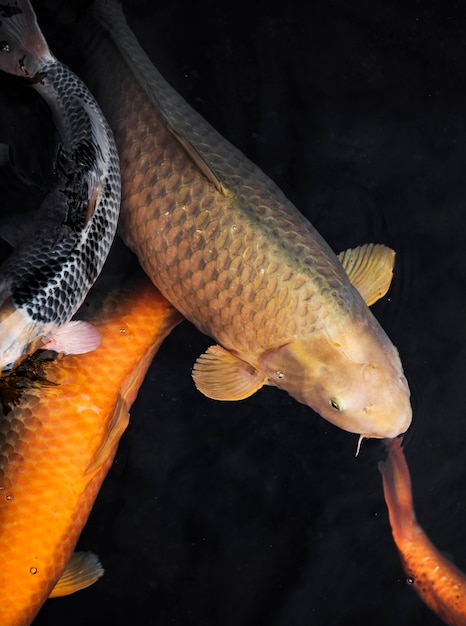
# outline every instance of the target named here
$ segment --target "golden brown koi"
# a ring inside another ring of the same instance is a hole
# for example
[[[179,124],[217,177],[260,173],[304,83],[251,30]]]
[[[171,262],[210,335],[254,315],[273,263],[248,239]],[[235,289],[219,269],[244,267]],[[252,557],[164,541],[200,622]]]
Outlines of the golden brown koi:
[[[121,234],[151,279],[170,302],[200,330],[217,341],[197,360],[193,372],[196,386],[210,398],[235,401],[250,396],[265,384],[276,385],[341,428],[368,437],[393,437],[406,430],[411,422],[410,394],[398,353],[364,302],[371,303],[387,291],[391,279],[394,253],[383,246],[363,246],[341,256],[342,263],[315,229],[259,168],[223,138],[174,91],[156,70],[129,29],[116,1],[97,0],[92,8],[94,18],[84,22],[79,39],[87,68],[84,72],[115,134],[122,171],[122,193]]]
[[[410,475],[401,444],[401,438],[397,438],[387,444],[389,454],[387,460],[379,465],[383,480],[383,488],[394,539],[398,549],[409,582],[427,605],[442,619],[451,626],[466,626],[466,575],[439,552],[429,539],[417,521],[413,505]]]
[[[64,595],[90,584],[103,572],[93,555],[71,555],[104,478],[111,464],[120,438],[128,423],[128,412],[153,356],[166,335],[182,318],[156,290],[145,276],[127,286],[111,291],[104,304],[89,320],[101,331],[102,341],[95,351],[83,355],[43,361],[44,352],[33,355],[0,381],[0,397],[4,405],[0,409],[0,625],[5,626],[29,625],[49,595]]]

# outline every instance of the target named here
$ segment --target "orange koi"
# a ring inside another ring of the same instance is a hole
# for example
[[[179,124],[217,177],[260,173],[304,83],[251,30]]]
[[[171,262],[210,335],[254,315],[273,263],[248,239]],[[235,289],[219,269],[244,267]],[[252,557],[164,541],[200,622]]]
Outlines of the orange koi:
[[[410,474],[401,445],[401,437],[387,443],[388,459],[378,465],[382,475],[385,500],[387,504],[392,531],[408,581],[427,605],[442,619],[451,626],[466,626],[466,575],[438,551],[429,539],[417,521],[413,505]]]
[[[153,357],[164,338],[182,318],[144,277],[135,284],[134,277],[130,286],[111,291],[100,308],[88,319],[101,331],[102,343],[95,351],[79,356],[48,356],[51,352],[40,351],[29,357],[17,368],[0,379],[0,480],[0,625],[5,626],[24,626],[30,624],[46,599],[52,595],[65,595],[93,583],[103,571],[94,555],[72,553],[105,476],[113,460],[119,440],[128,423],[128,412]]]

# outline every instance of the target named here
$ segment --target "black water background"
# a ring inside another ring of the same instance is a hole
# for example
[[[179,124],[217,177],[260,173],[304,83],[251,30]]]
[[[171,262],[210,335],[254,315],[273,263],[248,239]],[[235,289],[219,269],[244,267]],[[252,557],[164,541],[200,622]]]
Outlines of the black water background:
[[[465,385],[466,381],[466,272],[464,220],[466,197],[466,18],[461,3],[374,2],[257,3],[187,2],[153,3],[148,1],[127,3],[132,26],[165,76],[214,126],[261,166],[303,211],[336,251],[371,241],[389,244],[397,251],[395,278],[389,295],[373,310],[399,349],[413,393],[414,424],[407,438],[406,453],[412,474],[418,517],[434,542],[466,570],[466,475],[463,458],[466,439]],[[171,625],[280,626],[375,624],[380,626],[440,624],[407,585],[391,538],[377,465],[384,452],[377,442],[366,443],[355,459],[356,438],[333,427],[277,390],[265,389],[247,401],[231,405],[210,401],[197,394],[190,377],[191,364],[210,342],[185,323],[173,332],[158,354],[134,406],[131,422],[78,546],[98,553],[107,572],[95,586],[72,596],[47,602],[34,624],[38,626],[129,624]],[[41,127],[47,113],[23,90],[1,79],[2,141],[14,141],[16,160],[34,181],[47,176],[45,165],[53,152],[50,129]],[[2,197],[8,209],[12,177],[1,178]],[[39,192],[29,191],[26,202],[34,204]],[[45,6],[43,20],[52,17]]]

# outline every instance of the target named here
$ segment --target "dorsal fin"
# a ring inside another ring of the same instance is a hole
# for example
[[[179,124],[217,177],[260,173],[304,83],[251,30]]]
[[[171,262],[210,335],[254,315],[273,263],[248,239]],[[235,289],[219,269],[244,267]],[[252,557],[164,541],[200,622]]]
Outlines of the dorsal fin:
[[[174,130],[166,119],[167,126],[172,134],[184,149],[195,165],[207,179],[216,188],[218,192],[225,196],[230,194],[229,190],[224,186],[220,179],[212,168],[200,154],[194,146],[184,137]]]

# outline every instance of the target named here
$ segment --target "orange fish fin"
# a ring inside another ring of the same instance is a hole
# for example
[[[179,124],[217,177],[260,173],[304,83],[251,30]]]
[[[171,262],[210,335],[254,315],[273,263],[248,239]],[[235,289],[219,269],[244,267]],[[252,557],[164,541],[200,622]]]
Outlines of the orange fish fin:
[[[81,354],[95,350],[100,345],[101,339],[100,333],[96,327],[87,322],[79,320],[69,322],[63,326],[48,340],[43,344],[42,348],[45,349],[53,350],[59,353],[72,354]]]
[[[392,282],[395,253],[392,249],[380,244],[366,244],[361,246],[341,252],[338,256],[338,258],[349,277],[352,284],[359,292],[369,307],[386,294]]]
[[[251,396],[267,382],[267,377],[239,358],[220,346],[214,345],[198,358],[194,366],[192,374],[197,389],[210,398],[218,400],[240,400]]]
[[[93,461],[85,472],[86,476],[91,476],[101,468],[102,466],[114,452],[119,441],[129,422],[129,413],[126,401],[121,395],[119,395],[109,423],[107,433],[97,451]]]
[[[85,588],[97,581],[103,575],[104,570],[96,555],[91,552],[75,552],[72,555],[62,575],[50,593],[49,598],[58,597],[68,595]]]
[[[220,179],[212,168],[199,153],[195,147],[185,138],[181,135],[168,123],[167,123],[169,130],[176,139],[182,146],[196,166],[209,181],[216,188],[218,192],[225,196],[229,195],[231,193],[223,184]]]

